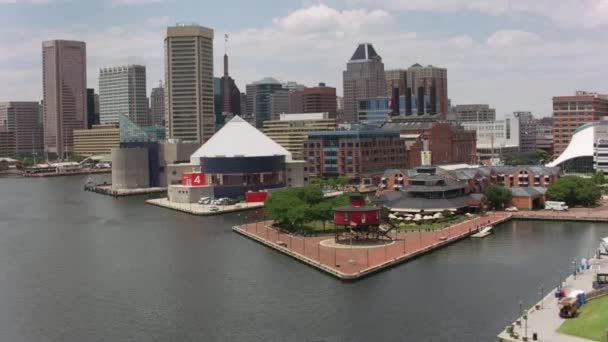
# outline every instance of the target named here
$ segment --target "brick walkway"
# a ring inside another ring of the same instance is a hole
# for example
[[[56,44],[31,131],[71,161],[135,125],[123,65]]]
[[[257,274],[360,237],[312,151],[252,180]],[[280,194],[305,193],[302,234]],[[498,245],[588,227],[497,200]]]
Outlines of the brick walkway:
[[[279,250],[292,253],[300,257],[305,257],[310,264],[322,266],[346,275],[355,275],[367,272],[375,268],[383,267],[392,262],[402,261],[426,251],[431,250],[468,235],[477,230],[479,226],[503,221],[511,216],[509,213],[492,213],[485,216],[468,220],[440,230],[430,231],[414,231],[400,232],[391,234],[396,243],[388,245],[363,248],[347,248],[341,247],[337,248],[320,245],[321,241],[333,238],[333,234],[311,237],[304,237],[280,232],[271,227],[272,221],[250,223],[235,227],[243,232],[254,236]]]

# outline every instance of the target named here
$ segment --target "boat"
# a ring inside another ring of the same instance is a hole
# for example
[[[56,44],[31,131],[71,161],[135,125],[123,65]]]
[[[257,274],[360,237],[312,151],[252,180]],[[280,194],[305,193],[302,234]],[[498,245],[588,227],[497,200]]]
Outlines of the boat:
[[[474,234],[470,237],[477,238],[482,238],[486,236],[491,234],[493,231],[493,226],[489,225],[484,227],[480,230],[480,231],[475,234]]]

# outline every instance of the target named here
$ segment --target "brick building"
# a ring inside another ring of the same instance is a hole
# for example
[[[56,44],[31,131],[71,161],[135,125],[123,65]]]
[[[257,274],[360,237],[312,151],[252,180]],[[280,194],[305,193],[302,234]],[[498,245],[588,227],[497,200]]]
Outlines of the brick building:
[[[435,165],[465,163],[471,163],[475,161],[476,155],[476,132],[466,130],[461,126],[452,125],[448,123],[429,120],[421,121],[394,119],[386,123],[382,128],[392,130],[397,129],[404,140],[407,147],[407,167],[414,168],[421,165],[421,151],[430,151],[431,157],[431,164]]]
[[[329,177],[342,176],[353,178],[366,178],[372,182],[377,181],[387,168],[404,168],[406,164],[406,149],[400,138],[399,130],[371,129],[358,128],[350,130],[326,131],[309,132],[307,140],[303,144],[302,156],[308,161],[308,168],[311,176]]]
[[[608,95],[602,95],[595,93],[581,91],[577,91],[574,96],[559,96],[553,98],[553,123],[554,145],[554,157],[558,157],[566,148],[570,142],[576,129],[582,125],[588,123],[598,121],[604,116],[608,116]]]
[[[318,87],[303,88],[294,90],[290,93],[289,104],[289,113],[316,113],[327,112],[330,119],[335,119],[337,113],[336,88],[332,87],[328,87],[323,83],[319,83]]]

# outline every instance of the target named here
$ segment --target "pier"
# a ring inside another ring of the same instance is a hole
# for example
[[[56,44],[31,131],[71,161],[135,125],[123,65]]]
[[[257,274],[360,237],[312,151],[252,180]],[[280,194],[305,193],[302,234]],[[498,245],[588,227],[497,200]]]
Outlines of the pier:
[[[94,185],[87,184],[84,188],[85,191],[89,191],[105,195],[116,197],[121,197],[141,195],[152,194],[159,194],[166,193],[167,188],[163,187],[137,188],[139,189],[113,189],[111,184]]]
[[[231,205],[204,205],[196,203],[178,203],[169,201],[168,198],[160,198],[156,199],[151,199],[146,201],[146,203],[153,205],[186,213],[194,215],[203,216],[225,214],[235,212],[258,209],[264,207],[264,202],[239,203]],[[218,210],[211,210],[215,207]]]
[[[234,226],[233,231],[298,260],[321,271],[343,280],[356,280],[407,261],[455,242],[477,232],[482,225],[503,223],[511,218],[510,213],[494,213],[456,224],[440,230],[426,231],[403,231],[391,233],[392,241],[370,245],[334,244],[334,235],[323,235],[310,237],[291,234],[279,231],[272,226],[272,221],[257,222]]]

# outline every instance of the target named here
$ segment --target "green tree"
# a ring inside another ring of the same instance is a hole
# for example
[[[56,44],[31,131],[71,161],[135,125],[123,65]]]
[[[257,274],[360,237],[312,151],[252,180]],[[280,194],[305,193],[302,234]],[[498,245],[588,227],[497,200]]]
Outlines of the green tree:
[[[510,190],[501,186],[497,185],[491,185],[486,189],[485,194],[488,200],[492,207],[496,209],[503,209],[510,204],[512,198],[512,194]]]
[[[592,177],[593,182],[596,184],[600,185],[605,183],[606,182],[604,174],[602,170],[598,170]]]
[[[574,206],[578,205],[587,206],[594,206],[601,197],[601,192],[598,186],[593,180],[576,176],[565,176],[567,177],[562,177],[549,186],[547,190],[547,197],[549,200],[565,202],[568,206]]]
[[[311,207],[309,215],[311,219],[322,222],[324,231],[326,228],[326,222],[333,219],[333,211],[334,207],[332,201],[323,201],[318,203]]]

